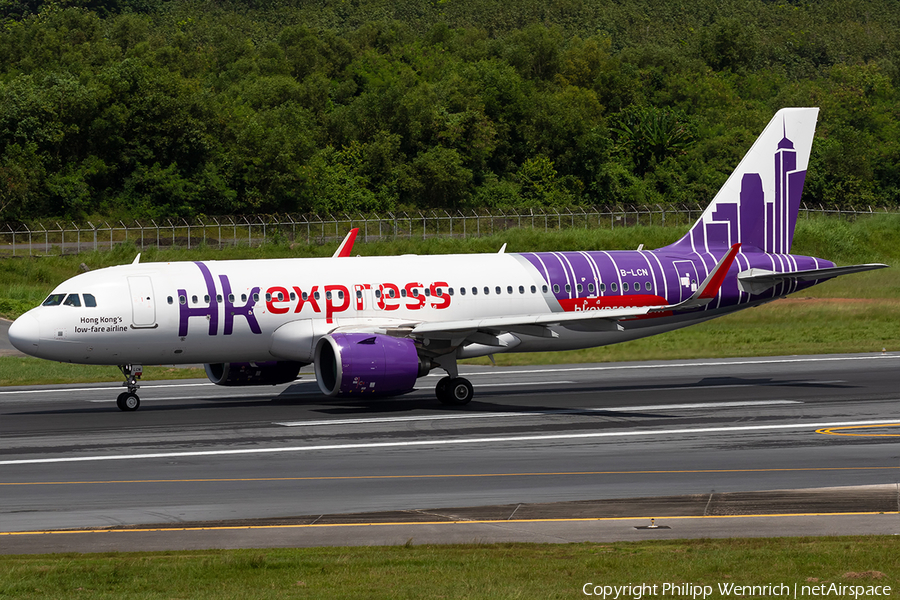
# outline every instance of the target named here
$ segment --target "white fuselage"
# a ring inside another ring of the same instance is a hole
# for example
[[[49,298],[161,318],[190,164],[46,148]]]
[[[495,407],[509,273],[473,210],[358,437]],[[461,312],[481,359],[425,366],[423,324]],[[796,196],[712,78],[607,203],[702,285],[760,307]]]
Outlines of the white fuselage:
[[[536,268],[516,254],[456,255],[186,262],[121,265],[79,275],[58,286],[52,294],[64,298],[59,304],[35,308],[20,320],[20,331],[31,326],[35,335],[29,354],[58,361],[97,364],[168,364],[266,361],[297,358],[272,353],[272,334],[286,323],[309,320],[318,335],[340,328],[399,327],[409,323],[450,322],[500,316],[536,314],[562,310],[559,301]],[[578,331],[556,326],[553,337],[517,334],[510,345],[492,352],[558,350],[596,346],[659,333],[717,315],[706,313],[685,318],[663,318],[626,331]],[[639,296],[599,291],[603,275],[598,272],[597,287],[580,295],[627,303]],[[71,294],[94,296],[97,306],[85,306],[86,302],[66,302]]]

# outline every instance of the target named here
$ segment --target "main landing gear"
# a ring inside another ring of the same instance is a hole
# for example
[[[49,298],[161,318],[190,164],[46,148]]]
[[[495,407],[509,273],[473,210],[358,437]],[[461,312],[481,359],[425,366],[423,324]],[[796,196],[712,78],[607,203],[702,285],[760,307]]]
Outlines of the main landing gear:
[[[136,392],[140,386],[137,381],[142,375],[142,365],[119,365],[120,370],[127,380],[122,384],[128,390],[119,394],[116,401],[119,409],[123,411],[136,411],[140,405],[140,399]]]
[[[441,378],[435,389],[436,398],[443,404],[452,405],[464,405],[471,401],[474,394],[473,386],[467,379],[460,377],[448,377]]]

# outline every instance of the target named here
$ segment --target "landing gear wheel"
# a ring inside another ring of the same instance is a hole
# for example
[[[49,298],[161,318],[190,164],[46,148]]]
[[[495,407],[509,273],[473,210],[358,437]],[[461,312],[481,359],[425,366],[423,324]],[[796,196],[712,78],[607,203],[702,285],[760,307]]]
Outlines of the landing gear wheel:
[[[140,405],[140,400],[136,393],[130,392],[122,392],[117,398],[117,405],[120,410],[129,412],[137,410]]]
[[[448,388],[451,381],[451,377],[444,377],[440,379],[435,388],[435,394],[437,398],[440,402],[445,404],[448,403],[445,399],[449,396]]]
[[[436,388],[436,394],[439,400],[444,404],[461,406],[470,402],[474,394],[473,386],[466,378],[444,378],[438,384]]]

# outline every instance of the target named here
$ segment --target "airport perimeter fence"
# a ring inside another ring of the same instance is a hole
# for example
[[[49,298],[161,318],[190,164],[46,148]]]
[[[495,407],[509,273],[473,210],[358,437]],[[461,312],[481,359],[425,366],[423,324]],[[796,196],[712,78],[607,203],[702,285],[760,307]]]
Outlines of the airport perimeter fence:
[[[139,249],[180,247],[189,249],[201,246],[219,248],[238,245],[257,246],[272,243],[322,244],[341,240],[351,228],[359,228],[358,241],[443,237],[475,237],[497,233],[516,228],[551,230],[630,227],[640,225],[689,226],[701,215],[706,206],[694,205],[597,207],[510,211],[454,211],[436,210],[379,214],[303,215],[271,215],[204,217],[181,219],[88,222],[80,224],[59,222],[0,223],[0,256],[53,255],[109,250],[117,244],[130,243]],[[892,212],[887,209],[838,209],[804,204],[801,208],[801,218],[816,214],[838,215],[850,218]]]

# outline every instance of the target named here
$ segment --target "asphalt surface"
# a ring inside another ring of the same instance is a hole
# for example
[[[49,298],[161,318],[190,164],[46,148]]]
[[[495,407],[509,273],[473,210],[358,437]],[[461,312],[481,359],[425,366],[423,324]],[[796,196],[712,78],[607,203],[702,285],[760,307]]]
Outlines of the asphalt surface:
[[[464,369],[476,388],[476,399],[463,409],[447,409],[433,399],[434,376],[420,379],[420,389],[404,397],[374,401],[323,398],[309,373],[293,385],[226,389],[199,381],[151,382],[141,389],[142,408],[133,414],[117,411],[114,400],[121,388],[108,384],[0,389],[0,552],[365,544],[471,541],[572,541],[670,537],[860,533],[899,533],[900,421],[896,380],[900,354],[501,368],[471,367]],[[671,529],[638,529],[654,517]],[[61,530],[92,530],[87,533],[41,533]]]
[[[0,356],[25,356],[24,354],[15,349],[9,341],[7,332],[12,322],[4,319],[0,318]]]

